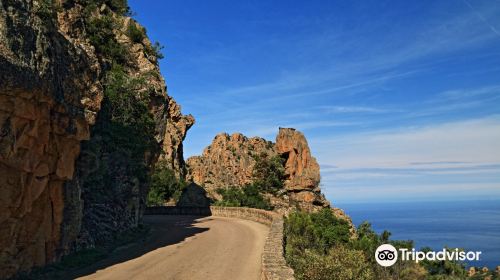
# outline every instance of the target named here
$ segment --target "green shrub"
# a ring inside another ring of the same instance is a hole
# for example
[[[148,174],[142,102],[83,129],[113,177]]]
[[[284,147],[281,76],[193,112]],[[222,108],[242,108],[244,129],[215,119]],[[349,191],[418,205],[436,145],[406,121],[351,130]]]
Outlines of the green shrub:
[[[87,0],[86,2],[86,6],[90,9],[94,9],[99,8],[104,4],[108,7],[114,12],[120,15],[129,16],[131,15],[131,12],[127,0]]]
[[[464,263],[457,261],[443,260],[445,261],[434,261],[422,260],[421,265],[428,271],[429,275],[428,279],[436,280],[441,279],[464,279],[467,274]],[[432,251],[432,248],[426,247],[421,249],[421,250],[425,252]],[[454,251],[454,249],[445,248],[448,251]],[[461,248],[460,251],[464,251]]]
[[[52,23],[55,17],[55,13],[56,7],[52,0],[42,0],[37,2],[38,4],[37,8],[34,12],[46,23]]]
[[[363,251],[348,248],[349,242],[351,237],[350,226],[345,220],[335,217],[331,209],[323,209],[316,213],[310,213],[299,211],[291,213],[285,220],[285,226],[284,230],[285,238],[285,256],[287,261],[294,269],[298,279],[373,279],[373,273],[370,268],[370,265],[365,262],[365,257]],[[341,256],[345,253],[346,255],[343,260]]]
[[[284,174],[283,159],[278,156],[270,157],[267,154],[263,153],[254,157],[256,162],[253,171],[253,183],[242,186],[235,186],[227,188],[221,188],[216,191],[222,196],[222,200],[215,203],[216,205],[223,206],[244,207],[248,207],[271,210],[273,208],[270,204],[269,200],[264,198],[263,194],[267,193],[276,194],[279,190],[283,189],[284,179]],[[236,148],[230,146],[229,150],[235,155]]]
[[[105,80],[104,98],[101,104],[101,110],[96,123],[92,129],[92,137],[90,141],[84,143],[82,149],[86,155],[94,155],[88,158],[92,165],[97,167],[85,179],[83,188],[93,195],[86,198],[89,203],[100,203],[116,199],[121,200],[120,196],[127,197],[138,195],[137,191],[147,184],[149,171],[147,155],[157,151],[158,146],[154,138],[155,126],[153,117],[149,110],[149,92],[144,77],[129,77],[120,65],[114,64],[112,68],[107,72]],[[126,178],[121,174],[127,174]]]
[[[423,267],[413,262],[407,262],[399,261],[391,267],[387,268],[379,266],[375,261],[374,254],[377,247],[383,243],[390,243],[397,248],[413,248],[413,241],[389,241],[390,233],[386,231],[379,235],[373,231],[370,224],[365,222],[358,227],[357,237],[350,234],[350,226],[345,220],[336,218],[330,209],[324,209],[317,213],[295,212],[290,214],[285,220],[285,256],[288,263],[295,271],[298,279],[398,279],[415,280],[424,279],[427,273]]]
[[[129,7],[128,5],[128,1],[126,0],[106,0],[104,1],[111,9],[119,14],[124,15],[130,15],[131,12]]]
[[[222,197],[222,200],[216,202],[215,205],[221,206],[242,207],[248,207],[269,210],[273,209],[272,208],[268,200],[263,197],[258,187],[254,185],[249,184],[242,188],[236,187],[230,187],[226,189],[219,188],[217,191]]]
[[[277,156],[269,157],[267,154],[263,153],[254,157],[255,161],[253,172],[253,182],[261,191],[269,193],[276,193],[283,188],[285,176],[284,173],[284,161],[281,157]]]
[[[120,64],[125,64],[127,61],[128,53],[126,49],[116,40],[113,30],[118,28],[117,24],[112,16],[108,14],[97,17],[93,17],[89,14],[86,21],[87,23],[87,30],[89,39],[91,44],[95,47],[96,51],[104,57]]]
[[[163,53],[160,51],[164,48],[159,42],[155,42],[155,43],[148,47],[145,47],[144,51],[147,57],[156,57],[156,59],[163,59],[164,57]]]
[[[369,263],[365,261],[364,251],[349,249],[344,246],[337,246],[332,248],[325,254],[318,253],[314,251],[308,250],[305,251],[302,258],[298,259],[294,266],[295,270],[295,275],[297,279],[316,280],[340,279],[351,280],[361,280],[376,279],[373,271]]]
[[[138,43],[142,43],[142,42],[146,35],[145,34],[146,32],[144,28],[138,27],[137,26],[135,22],[131,21],[128,25],[127,30],[127,35],[133,42]]]
[[[187,184],[182,180],[177,179],[173,171],[169,169],[166,163],[161,161],[157,163],[157,164],[151,175],[149,191],[147,198],[147,206],[161,206],[172,197],[177,201],[183,189]]]
[[[350,239],[350,226],[345,220],[335,217],[330,209],[326,208],[317,213],[310,213],[299,211],[291,213],[286,219],[285,228],[285,238],[287,254],[300,254],[309,249],[313,249],[325,253],[335,246],[348,243]]]

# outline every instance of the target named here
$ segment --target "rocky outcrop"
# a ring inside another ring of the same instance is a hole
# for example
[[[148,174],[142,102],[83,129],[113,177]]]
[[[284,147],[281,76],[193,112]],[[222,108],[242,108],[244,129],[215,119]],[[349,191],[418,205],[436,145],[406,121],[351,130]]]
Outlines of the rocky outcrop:
[[[272,203],[279,211],[284,212],[296,207],[309,211],[313,211],[329,206],[329,202],[322,195],[319,187],[320,175],[319,165],[311,154],[307,141],[302,133],[292,128],[280,128],[275,144],[258,137],[248,138],[238,133],[232,135],[224,134],[217,135],[210,146],[206,148],[201,156],[192,157],[187,160],[188,170],[188,179],[204,187],[212,198],[219,199],[216,189],[231,186],[241,186],[253,182],[253,172],[256,156],[264,153],[270,156],[278,155],[284,159],[285,177],[284,189],[280,196],[268,196]]]
[[[279,132],[276,138],[276,142],[275,147],[278,154],[285,159],[285,187],[288,193],[290,202],[298,203],[299,208],[304,209],[309,211],[313,211],[318,208],[329,207],[329,203],[323,196],[319,187],[320,179],[320,169],[316,159],[312,156],[306,139],[302,132],[292,129],[280,128]]]
[[[194,120],[191,116],[183,117],[176,102],[167,95],[164,81],[159,72],[156,56],[147,37],[129,35],[130,26],[135,26],[135,30],[143,30],[135,21],[124,15],[123,8],[109,6],[123,1],[93,1],[63,0],[59,1],[1,0],[0,6],[0,224],[0,279],[56,260],[68,252],[111,240],[116,233],[139,224],[141,218],[147,189],[143,174],[137,174],[138,166],[151,167],[160,156],[161,148],[165,151],[164,158],[181,177],[185,172],[182,156],[182,140]],[[112,55],[126,53],[127,59],[121,62],[122,71],[126,77],[125,81],[142,81],[131,88],[137,99],[144,100],[154,123],[148,147],[134,156],[132,147],[115,147],[109,142],[112,124],[109,112],[113,110],[106,96],[106,81],[115,59],[100,49],[104,47],[91,41],[90,24],[99,20],[100,25],[95,30],[108,32],[106,36],[115,43],[115,49],[108,50]],[[133,156],[140,160],[131,160]]]
[[[304,135],[300,132],[294,129],[280,129],[276,140],[275,149],[282,157],[286,158],[285,167],[285,171],[286,179],[285,184],[288,190],[293,190],[313,189],[318,188],[320,180],[320,168],[315,158],[311,156],[307,141]]]
[[[210,201],[206,195],[206,191],[200,186],[194,183],[191,183],[183,189],[178,202],[177,203],[177,207],[210,207]]]
[[[253,178],[253,167],[255,163],[254,157],[262,153],[266,153],[270,156],[277,155],[273,143],[258,137],[249,138],[239,133],[229,135],[225,133],[221,133],[215,137],[211,145],[206,148],[201,156],[190,157],[187,161],[188,171],[187,181],[192,181],[204,187],[211,198],[219,198],[216,192],[217,188],[232,186],[242,186],[252,182]]]
[[[177,178],[185,178],[186,174],[186,165],[184,161],[183,150],[183,142],[189,129],[195,122],[193,116],[189,115],[182,115],[180,106],[175,101],[172,97],[168,97],[168,119],[165,131],[162,148],[163,152],[159,159],[165,160],[169,168],[174,171]]]

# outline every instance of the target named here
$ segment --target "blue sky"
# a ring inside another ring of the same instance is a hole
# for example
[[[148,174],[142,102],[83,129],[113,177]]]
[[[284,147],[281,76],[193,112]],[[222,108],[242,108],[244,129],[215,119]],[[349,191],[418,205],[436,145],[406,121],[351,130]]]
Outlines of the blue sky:
[[[334,203],[382,201],[493,199],[500,197],[500,0],[473,1],[467,0],[431,1],[191,1],[132,0],[128,2],[136,14],[135,18],[145,26],[151,39],[158,41],[165,46],[161,69],[168,86],[168,92],[182,105],[183,113],[194,115],[198,123],[189,131],[185,144],[185,157],[200,154],[218,132],[241,132],[248,136],[260,136],[273,141],[279,127],[294,127],[304,132],[321,167],[323,192]]]

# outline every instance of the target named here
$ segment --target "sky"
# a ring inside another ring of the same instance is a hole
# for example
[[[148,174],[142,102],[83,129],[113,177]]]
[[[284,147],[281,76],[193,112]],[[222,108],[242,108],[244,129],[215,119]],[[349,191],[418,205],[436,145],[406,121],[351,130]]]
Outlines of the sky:
[[[184,141],[185,157],[200,154],[219,132],[240,132],[248,136],[259,136],[274,141],[279,127],[294,127],[306,135],[313,154],[321,165],[322,191],[333,204],[389,201],[500,199],[500,0],[396,1],[255,1],[129,0],[135,19],[145,26],[149,37],[165,46],[160,66],[170,94],[182,106],[183,114],[192,114],[197,120]]]

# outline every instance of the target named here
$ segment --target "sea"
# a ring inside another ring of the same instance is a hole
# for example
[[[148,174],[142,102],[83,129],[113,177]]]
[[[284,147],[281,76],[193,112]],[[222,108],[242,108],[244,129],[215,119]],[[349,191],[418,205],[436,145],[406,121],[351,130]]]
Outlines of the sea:
[[[467,262],[466,266],[474,266],[494,268],[500,265],[500,199],[498,200],[451,201],[379,203],[355,203],[335,204],[345,210],[351,217],[356,226],[365,221],[369,221],[376,232],[381,233],[384,229],[392,232],[391,239],[408,240],[414,240],[415,250],[427,246],[438,252],[446,246],[450,248],[463,248],[467,251],[482,251],[480,261]]]

